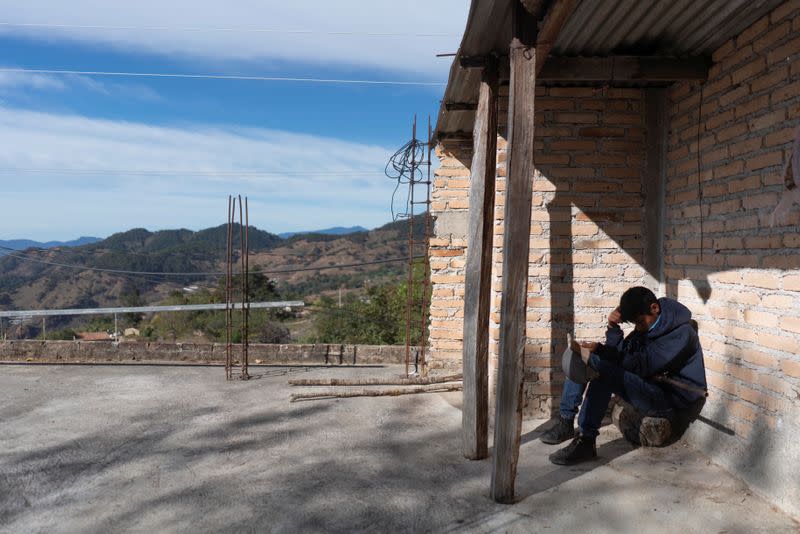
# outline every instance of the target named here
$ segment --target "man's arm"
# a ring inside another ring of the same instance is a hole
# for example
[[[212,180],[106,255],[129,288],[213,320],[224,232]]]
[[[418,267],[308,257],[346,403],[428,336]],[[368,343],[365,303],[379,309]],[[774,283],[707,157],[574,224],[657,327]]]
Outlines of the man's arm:
[[[606,332],[606,338],[605,343],[596,347],[595,352],[603,359],[611,361],[618,361],[621,357],[624,338],[624,333],[619,324],[621,317],[619,308],[615,308],[608,316],[608,326]]]
[[[648,378],[661,373],[668,369],[689,350],[693,350],[696,334],[689,324],[685,324],[660,337],[650,340],[643,349],[626,353],[623,366],[642,377]]]

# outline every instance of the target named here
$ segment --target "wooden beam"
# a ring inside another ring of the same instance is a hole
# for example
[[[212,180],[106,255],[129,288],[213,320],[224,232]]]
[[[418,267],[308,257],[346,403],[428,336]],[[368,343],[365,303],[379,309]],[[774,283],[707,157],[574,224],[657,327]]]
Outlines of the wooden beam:
[[[514,38],[510,47],[510,86],[509,91],[507,177],[505,203],[502,294],[498,376],[491,488],[492,498],[498,502],[511,504],[514,500],[514,490],[521,435],[523,370],[526,339],[527,286],[528,280],[532,190],[534,171],[534,111],[536,76],[535,24],[531,25],[531,15],[516,1],[513,20]]]
[[[538,75],[539,82],[610,83],[616,82],[633,83],[670,83],[678,81],[704,81],[708,78],[709,63],[707,57],[697,57],[682,59],[667,57],[637,56],[614,56],[603,58],[551,57]]]
[[[488,457],[488,425],[489,321],[491,294],[492,256],[497,140],[497,72],[496,63],[492,61],[483,70],[473,134],[473,153],[470,182],[469,228],[466,264],[463,333],[463,362],[464,384],[462,420],[464,457],[476,460]]]
[[[448,111],[474,111],[478,108],[478,104],[474,103],[464,102],[445,102],[445,109]]]
[[[483,68],[487,65],[487,56],[460,56],[458,59],[460,67],[464,69]]]
[[[570,15],[571,15],[576,4],[576,0],[555,0],[547,12],[543,21],[537,37],[536,49],[538,58],[537,63],[537,76],[538,78],[544,66],[560,32]]]

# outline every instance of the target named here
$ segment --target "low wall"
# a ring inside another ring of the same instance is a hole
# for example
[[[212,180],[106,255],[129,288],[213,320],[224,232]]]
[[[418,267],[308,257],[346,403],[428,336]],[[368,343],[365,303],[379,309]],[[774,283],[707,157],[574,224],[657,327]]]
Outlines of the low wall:
[[[70,362],[176,361],[202,363],[221,363],[225,362],[226,348],[224,344],[199,343],[121,342],[116,345],[111,341],[54,341],[9,340],[0,342],[0,361]],[[405,362],[405,346],[342,345],[338,344],[249,344],[249,362],[266,364],[291,363],[344,365],[365,364],[396,364]],[[234,345],[234,354],[237,358],[241,353],[241,345]]]

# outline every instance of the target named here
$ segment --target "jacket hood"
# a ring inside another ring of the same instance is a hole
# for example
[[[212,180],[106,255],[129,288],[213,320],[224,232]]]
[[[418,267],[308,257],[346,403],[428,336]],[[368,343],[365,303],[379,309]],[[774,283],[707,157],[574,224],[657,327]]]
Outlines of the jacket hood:
[[[673,299],[667,297],[658,299],[658,301],[661,311],[658,322],[653,329],[648,334],[649,338],[658,337],[672,331],[676,328],[690,322],[692,315],[691,311],[684,305]]]

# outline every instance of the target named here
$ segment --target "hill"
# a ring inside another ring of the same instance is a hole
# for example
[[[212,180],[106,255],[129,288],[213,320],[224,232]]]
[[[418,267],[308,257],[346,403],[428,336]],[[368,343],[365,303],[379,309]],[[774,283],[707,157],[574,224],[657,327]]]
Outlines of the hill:
[[[293,232],[287,232],[278,234],[280,238],[286,239],[298,235],[320,234],[327,235],[344,235],[367,231],[366,228],[359,226],[354,226],[352,227],[336,227],[313,231]]]
[[[101,239],[103,238],[83,236],[74,240],[62,242],[63,241],[54,241],[42,242],[26,239],[4,240],[0,240],[0,246],[10,248],[17,250],[22,250],[30,248],[43,248],[66,247],[72,247],[95,243],[103,240]]]
[[[184,229],[153,232],[139,228],[116,234],[97,242],[70,248],[60,247],[19,252],[0,258],[0,308],[11,309],[70,308],[155,304],[188,285],[196,285],[216,291],[223,277],[217,274],[225,271],[226,225],[194,232]],[[373,230],[345,234],[299,234],[284,240],[274,234],[250,227],[251,270],[259,270],[274,280],[283,298],[313,298],[324,292],[340,289],[358,290],[369,284],[398,279],[406,270],[406,262],[385,262],[407,256],[407,222],[394,222]],[[241,228],[237,225],[234,232],[237,237]],[[419,233],[423,224],[415,224]],[[197,275],[189,273],[217,273]]]

